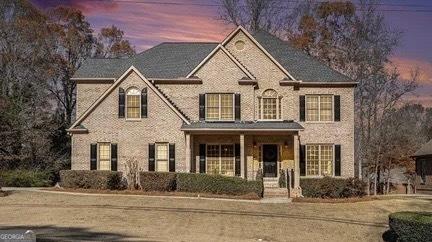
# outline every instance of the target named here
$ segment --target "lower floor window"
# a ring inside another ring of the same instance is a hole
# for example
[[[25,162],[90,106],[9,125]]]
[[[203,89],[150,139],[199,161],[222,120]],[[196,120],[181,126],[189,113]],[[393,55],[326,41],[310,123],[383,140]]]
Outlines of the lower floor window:
[[[98,162],[99,160],[98,167],[99,165],[98,169],[101,170],[111,170],[110,148],[110,143],[99,143],[99,152]]]
[[[168,170],[168,143],[157,143],[156,146],[156,171],[161,172],[167,172]]]
[[[306,145],[306,175],[311,176],[333,176],[333,145]]]
[[[207,173],[214,174],[219,174],[223,175],[234,176],[235,171],[234,168],[235,161],[234,150],[234,145],[230,144],[207,144]]]

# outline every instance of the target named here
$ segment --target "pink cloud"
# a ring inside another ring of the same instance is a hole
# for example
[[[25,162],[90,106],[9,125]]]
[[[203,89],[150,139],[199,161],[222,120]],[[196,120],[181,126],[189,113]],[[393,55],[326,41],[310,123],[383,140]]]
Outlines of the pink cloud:
[[[397,67],[400,74],[401,79],[404,80],[410,80],[412,76],[411,75],[414,70],[418,69],[420,72],[419,81],[418,79],[419,84],[421,84],[432,85],[432,63],[428,61],[424,60],[408,58],[404,57],[394,57],[392,58],[391,59],[392,63]]]

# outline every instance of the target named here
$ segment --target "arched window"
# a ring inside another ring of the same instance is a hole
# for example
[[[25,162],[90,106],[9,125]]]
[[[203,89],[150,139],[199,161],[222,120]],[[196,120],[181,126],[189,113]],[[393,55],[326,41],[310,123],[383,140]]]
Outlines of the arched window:
[[[127,90],[126,97],[126,108],[127,112],[126,118],[131,119],[138,119],[141,117],[140,110],[140,105],[141,99],[140,101],[141,94],[139,90],[135,88],[131,88]]]
[[[258,104],[258,112],[259,119],[266,120],[276,120],[281,119],[281,97],[279,97],[276,91],[272,89],[268,89],[263,92],[263,93],[261,97],[259,97]]]

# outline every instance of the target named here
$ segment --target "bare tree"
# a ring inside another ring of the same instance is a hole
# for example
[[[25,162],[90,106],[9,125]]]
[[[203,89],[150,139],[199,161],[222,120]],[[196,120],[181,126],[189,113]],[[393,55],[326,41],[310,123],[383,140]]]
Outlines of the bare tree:
[[[134,189],[138,189],[139,185],[139,175],[140,169],[138,164],[138,160],[134,157],[130,157],[132,158],[127,159],[125,165],[126,177],[128,185],[128,188],[132,190]]]
[[[98,44],[97,55],[98,57],[109,58],[118,58],[127,57],[131,56],[135,54],[135,50],[131,45],[129,41],[123,38],[124,32],[115,26],[113,25],[110,27],[102,28],[98,36],[97,40]]]

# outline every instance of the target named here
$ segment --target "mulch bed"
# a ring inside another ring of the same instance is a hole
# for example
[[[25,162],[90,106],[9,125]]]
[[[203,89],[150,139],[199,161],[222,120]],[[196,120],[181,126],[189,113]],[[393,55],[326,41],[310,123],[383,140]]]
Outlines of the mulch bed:
[[[379,198],[371,196],[365,196],[365,197],[345,198],[312,198],[302,197],[294,198],[293,197],[292,202],[305,203],[349,203],[362,202],[367,201],[378,200]]]
[[[57,188],[45,188],[41,190],[53,191],[68,192],[79,193],[102,194],[111,194],[134,195],[138,195],[157,196],[190,197],[216,198],[232,199],[253,200],[258,200],[260,199],[257,195],[253,194],[249,194],[238,196],[225,195],[217,194],[202,193],[198,194],[197,193],[175,192],[161,192],[157,191],[147,192],[139,190],[112,190],[90,189],[83,189],[61,188]]]

